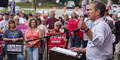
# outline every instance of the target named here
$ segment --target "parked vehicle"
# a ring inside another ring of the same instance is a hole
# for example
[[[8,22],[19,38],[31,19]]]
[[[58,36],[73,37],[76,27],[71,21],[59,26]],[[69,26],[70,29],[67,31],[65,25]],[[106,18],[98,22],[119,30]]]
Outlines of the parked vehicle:
[[[75,2],[73,1],[68,1],[66,6],[68,10],[69,9],[74,9],[75,7]]]
[[[112,9],[116,10],[114,9],[119,9],[120,8],[118,4],[114,4],[112,5]]]

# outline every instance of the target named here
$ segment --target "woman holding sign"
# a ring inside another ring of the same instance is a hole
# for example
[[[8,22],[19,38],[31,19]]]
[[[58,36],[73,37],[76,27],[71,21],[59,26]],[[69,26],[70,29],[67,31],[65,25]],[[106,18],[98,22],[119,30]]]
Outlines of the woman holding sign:
[[[37,20],[33,18],[29,21],[29,25],[28,23],[29,27],[26,31],[25,35],[25,39],[26,41],[36,39],[41,37],[42,35],[42,33],[40,29],[38,28],[37,27]],[[33,40],[35,41],[26,42],[26,48],[28,59],[29,60],[38,60],[39,58],[39,50],[38,52],[40,45],[40,40]]]
[[[11,43],[11,44],[23,44],[23,41],[24,39],[23,38],[22,32],[19,29],[16,29],[16,25],[14,20],[11,20],[8,22],[8,30],[7,31],[5,31],[5,33],[3,34],[3,39],[5,42],[7,46],[6,48],[7,50],[6,50],[6,53],[7,53],[7,60],[16,60],[15,57],[17,57],[17,60],[24,60],[22,53],[17,53],[17,54],[11,53],[10,50],[14,52],[15,51],[16,53],[18,50],[23,49],[15,45],[13,46],[13,45],[9,45]],[[9,49],[9,52],[8,52]],[[8,46],[10,46],[8,47]],[[10,48],[11,47],[11,48]],[[14,51],[13,50],[14,50]]]

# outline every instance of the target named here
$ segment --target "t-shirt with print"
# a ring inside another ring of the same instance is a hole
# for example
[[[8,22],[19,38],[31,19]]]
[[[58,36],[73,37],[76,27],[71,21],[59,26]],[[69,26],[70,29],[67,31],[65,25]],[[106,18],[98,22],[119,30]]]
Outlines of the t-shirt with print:
[[[14,30],[6,30],[4,34],[3,33],[3,38],[23,38],[23,36],[22,32],[18,29]],[[22,41],[16,41],[19,42],[24,42]],[[9,42],[10,42],[10,41],[9,40]]]

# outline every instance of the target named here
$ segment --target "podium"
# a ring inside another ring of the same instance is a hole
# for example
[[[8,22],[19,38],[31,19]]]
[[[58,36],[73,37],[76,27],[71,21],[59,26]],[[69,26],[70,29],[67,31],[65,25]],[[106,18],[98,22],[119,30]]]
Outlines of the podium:
[[[50,50],[49,55],[49,59],[52,60],[81,60],[81,58],[82,54],[81,54],[78,56],[76,52],[73,52],[70,50],[65,49],[57,47],[54,47]]]

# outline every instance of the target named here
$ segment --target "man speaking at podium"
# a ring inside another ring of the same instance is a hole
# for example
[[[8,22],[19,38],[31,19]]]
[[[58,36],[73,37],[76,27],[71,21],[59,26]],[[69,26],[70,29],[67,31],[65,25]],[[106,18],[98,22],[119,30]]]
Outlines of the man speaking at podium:
[[[105,5],[101,2],[97,1],[94,1],[90,3],[90,5],[89,18],[93,21],[93,25],[91,30],[89,29],[88,28],[84,22],[82,21],[81,20],[79,24],[79,28],[80,28],[85,31],[85,32],[88,36],[89,37],[88,44],[86,48],[77,48],[75,47],[71,48],[71,50],[79,53],[82,52],[86,53],[86,56],[87,60],[112,60],[113,48],[112,43],[113,45],[113,41],[114,39],[112,37],[112,33],[110,28],[108,24],[105,22],[103,17],[106,9]]]

